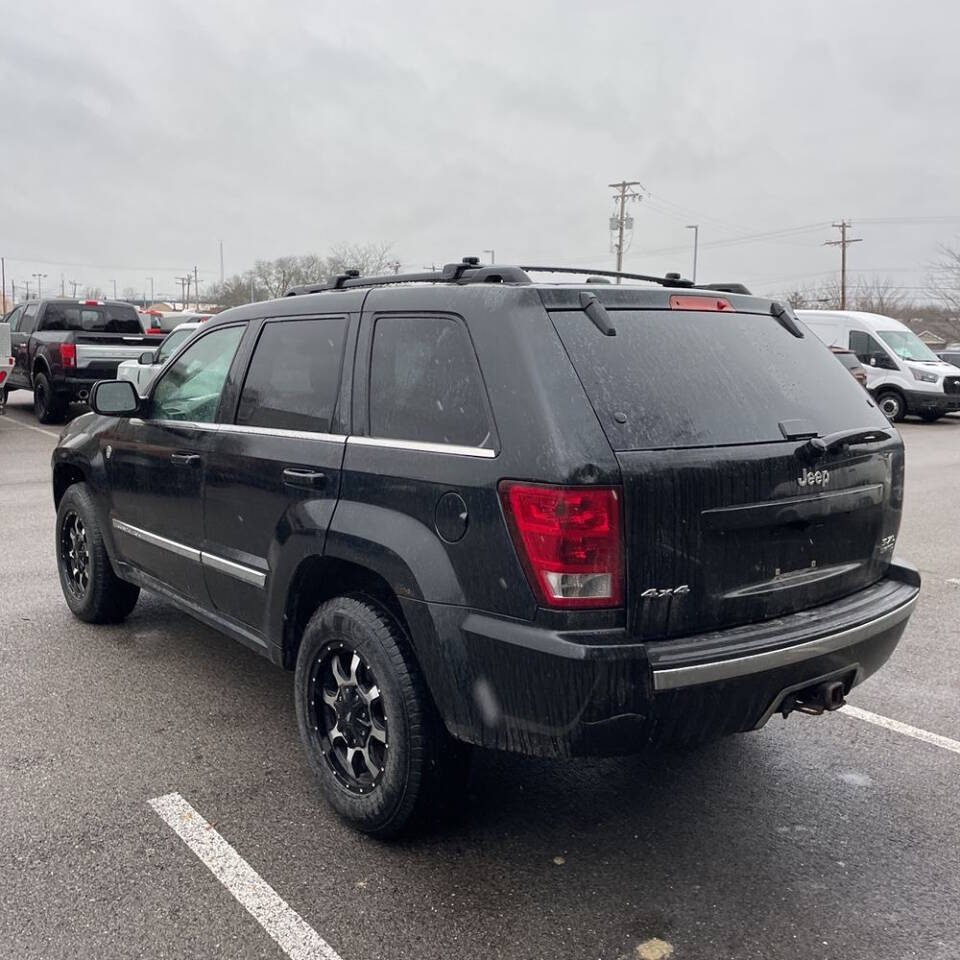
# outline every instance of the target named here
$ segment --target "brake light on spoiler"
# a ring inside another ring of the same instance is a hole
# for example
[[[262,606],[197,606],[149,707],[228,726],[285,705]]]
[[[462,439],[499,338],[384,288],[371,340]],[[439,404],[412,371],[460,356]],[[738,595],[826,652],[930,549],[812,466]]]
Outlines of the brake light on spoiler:
[[[621,529],[621,492],[619,487],[534,485],[520,482],[502,481],[499,490],[506,518],[519,556],[532,587],[544,605],[561,608],[615,607],[623,603],[623,551]]]
[[[727,299],[708,296],[688,295],[672,295],[670,299],[670,308],[676,310],[709,311],[725,311],[736,312]]]

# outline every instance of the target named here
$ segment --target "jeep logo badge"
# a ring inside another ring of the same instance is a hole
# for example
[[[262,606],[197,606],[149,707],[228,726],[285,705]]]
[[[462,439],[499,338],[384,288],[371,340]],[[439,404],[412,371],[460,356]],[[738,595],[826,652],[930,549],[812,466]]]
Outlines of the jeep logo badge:
[[[815,485],[824,486],[828,484],[830,475],[828,470],[804,470],[797,479],[798,484],[801,488],[810,485]]]

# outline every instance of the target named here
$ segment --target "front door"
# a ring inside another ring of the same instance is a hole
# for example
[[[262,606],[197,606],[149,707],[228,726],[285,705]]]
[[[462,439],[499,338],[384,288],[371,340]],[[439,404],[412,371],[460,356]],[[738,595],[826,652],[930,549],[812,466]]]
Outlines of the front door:
[[[36,324],[36,316],[38,304],[32,303],[20,307],[10,319],[11,333],[11,349],[16,363],[10,375],[11,385],[22,388],[30,388],[30,373],[29,342],[31,334]]]
[[[120,420],[104,449],[112,501],[111,520],[119,557],[188,599],[203,603],[206,598],[201,571],[203,467],[216,429],[216,418],[227,376],[246,326],[213,327],[198,339],[161,374],[140,418]]]
[[[341,315],[265,321],[259,335],[235,410],[221,410],[221,425],[213,437],[205,475],[203,572],[210,599],[219,612],[265,633],[266,598],[278,570],[305,555],[320,555],[339,492],[345,437],[337,407],[349,318]]]

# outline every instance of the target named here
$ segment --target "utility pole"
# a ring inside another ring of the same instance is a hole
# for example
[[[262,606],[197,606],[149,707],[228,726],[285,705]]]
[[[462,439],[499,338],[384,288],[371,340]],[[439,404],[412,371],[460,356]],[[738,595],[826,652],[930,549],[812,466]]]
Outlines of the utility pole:
[[[190,290],[193,277],[188,273],[184,278],[185,282],[185,292],[183,304],[183,310],[186,311],[186,304],[190,299]]]
[[[251,303],[255,302],[255,290],[254,286],[255,282],[254,274],[251,274],[250,279],[250,301]]]
[[[72,297],[76,299],[77,293],[77,289],[79,282],[74,280],[70,281],[73,289],[72,292]]]
[[[194,282],[196,301],[196,308],[199,313],[200,307],[200,297],[197,266],[195,264],[194,271]]]
[[[117,298],[117,284],[115,278],[113,281],[113,299],[116,300]]]
[[[607,185],[617,191],[614,195],[614,199],[618,204],[618,214],[610,219],[610,227],[617,230],[617,239],[615,245],[617,256],[617,263],[616,268],[619,273],[622,269],[622,264],[624,249],[624,236],[628,218],[630,223],[628,227],[632,228],[632,218],[626,217],[626,204],[628,200],[642,200],[642,194],[631,188],[643,186],[639,181],[623,181]],[[621,283],[621,279],[618,275],[616,283]]]
[[[151,304],[155,303],[154,282],[154,277],[149,277],[150,285],[150,296]]]
[[[696,283],[698,251],[698,237],[699,227],[698,223],[693,225],[687,225],[685,229],[692,229],[694,232],[694,240],[693,263],[692,279],[694,283]]]
[[[823,245],[834,246],[840,246],[841,250],[841,310],[846,310],[846,260],[847,258],[846,249],[849,244],[856,242],[862,242],[862,238],[848,238],[847,231],[853,224],[843,219],[838,223],[833,223],[832,226],[840,230],[841,235],[841,239],[836,241],[826,241]]]
[[[63,272],[61,272],[61,276],[60,293],[61,297],[65,297],[65,281],[64,276],[65,276]]]
[[[220,284],[222,288],[224,281],[224,265],[223,242],[221,239],[219,242],[220,266]]]
[[[2,293],[0,293],[0,300],[2,300],[2,306],[5,313],[6,311],[6,295],[5,272],[5,258],[0,257],[0,275],[2,275]]]

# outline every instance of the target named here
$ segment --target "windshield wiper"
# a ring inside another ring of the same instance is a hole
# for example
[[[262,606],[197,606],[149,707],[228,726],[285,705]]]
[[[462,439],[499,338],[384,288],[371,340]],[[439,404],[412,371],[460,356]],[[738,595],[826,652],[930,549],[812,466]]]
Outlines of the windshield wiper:
[[[823,437],[810,437],[802,449],[816,456],[822,456],[851,445],[880,442],[891,439],[891,433],[887,430],[874,428],[870,429],[850,429],[836,432]]]

